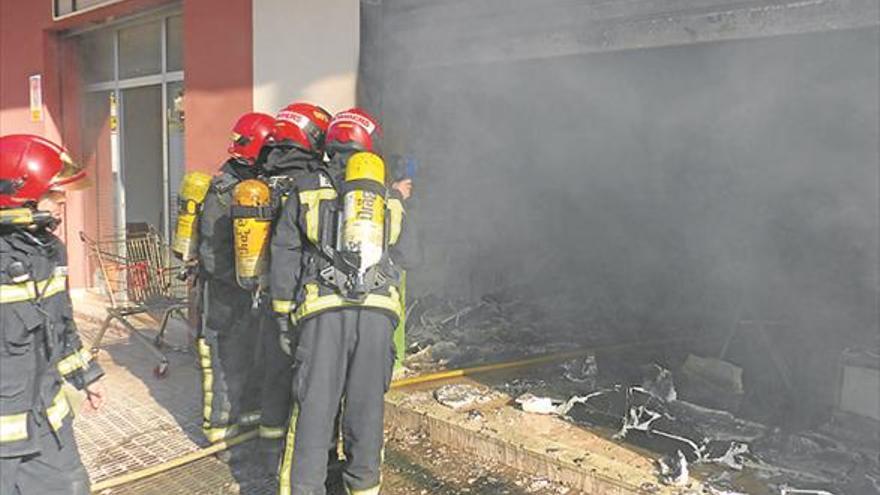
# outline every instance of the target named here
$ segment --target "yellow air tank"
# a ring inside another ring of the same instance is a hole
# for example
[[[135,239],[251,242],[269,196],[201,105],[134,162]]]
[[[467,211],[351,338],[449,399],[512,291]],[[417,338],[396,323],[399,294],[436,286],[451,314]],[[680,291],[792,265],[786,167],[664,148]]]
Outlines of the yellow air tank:
[[[251,179],[238,183],[233,192],[233,205],[232,209],[235,261],[236,274],[238,285],[247,290],[255,290],[264,280],[272,219],[271,206],[271,194],[269,186],[260,180]]]
[[[189,261],[196,257],[198,241],[198,217],[212,180],[210,175],[200,172],[189,172],[183,177],[178,198],[178,208],[177,223],[172,244],[172,251],[180,260]]]
[[[361,274],[381,260],[385,247],[385,200],[387,191],[385,185],[385,164],[380,156],[367,152],[360,152],[351,156],[346,165],[343,204],[342,232],[340,249],[344,258]]]

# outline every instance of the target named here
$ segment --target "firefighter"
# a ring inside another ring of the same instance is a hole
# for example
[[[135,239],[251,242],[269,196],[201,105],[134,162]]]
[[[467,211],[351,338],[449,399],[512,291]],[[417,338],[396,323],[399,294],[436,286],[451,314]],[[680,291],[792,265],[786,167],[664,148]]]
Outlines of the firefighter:
[[[390,384],[395,354],[391,335],[402,314],[398,288],[400,270],[411,250],[412,234],[404,221],[404,195],[410,191],[404,184],[386,185],[382,159],[375,153],[381,131],[377,122],[363,110],[353,109],[335,115],[328,129],[326,151],[331,158],[327,168],[316,167],[298,179],[276,225],[271,246],[271,290],[274,307],[282,329],[281,346],[295,340],[293,393],[294,401],[279,474],[279,494],[325,495],[327,441],[335,437],[334,420],[340,407],[345,461],[342,474],[347,491],[353,494],[378,494],[383,440],[384,395]]]
[[[200,330],[197,345],[203,381],[203,431],[209,441],[216,442],[233,436],[245,427],[256,426],[260,418],[259,404],[260,368],[254,365],[258,348],[258,315],[251,311],[253,304],[252,293],[237,286],[232,221],[232,196],[234,187],[242,181],[257,178],[261,151],[271,131],[274,120],[269,114],[249,113],[239,118],[233,129],[232,142],[228,150],[230,157],[211,181],[198,222],[198,256],[202,311]]]
[[[276,213],[281,207],[286,200],[298,177],[322,166],[324,151],[324,139],[331,115],[320,106],[298,101],[287,106],[277,114],[270,138],[269,150],[264,167],[264,172],[271,189]],[[290,352],[282,349],[279,345],[279,325],[274,315],[275,311],[286,314],[290,309],[283,305],[264,312],[261,321],[261,332],[263,336],[263,360],[265,368],[265,378],[263,384],[262,415],[259,433],[260,450],[264,466],[273,471],[277,469],[290,411],[290,395],[292,375]],[[288,320],[284,320],[285,329],[284,336],[291,336]],[[293,345],[286,341],[285,349]]]
[[[42,208],[56,197],[60,202],[63,189],[83,184],[84,171],[75,166],[63,148],[41,137],[26,135],[0,136],[0,341],[0,494],[88,494],[90,490],[88,477],[80,459],[72,429],[72,409],[62,385],[66,382],[86,392],[88,406],[98,410],[106,398],[98,380],[104,374],[90,353],[82,348],[73,318],[72,304],[68,293],[66,247],[52,232],[59,222],[56,216]]]

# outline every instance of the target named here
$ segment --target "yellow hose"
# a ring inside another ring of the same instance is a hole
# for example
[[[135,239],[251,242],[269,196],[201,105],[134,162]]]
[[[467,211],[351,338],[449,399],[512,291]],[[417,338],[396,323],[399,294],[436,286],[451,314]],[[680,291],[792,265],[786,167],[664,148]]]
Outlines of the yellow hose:
[[[392,389],[496,371],[534,366],[567,360],[587,355],[597,351],[606,351],[673,343],[679,341],[691,341],[695,339],[669,339],[660,341],[649,341],[633,343],[603,345],[506,362],[478,366],[437,372],[403,379],[395,380],[391,385]],[[167,471],[209,456],[255,438],[258,434],[256,429],[228,440],[216,443],[208,447],[185,455],[167,462],[97,483],[91,488],[94,494],[110,488],[129,483]]]
[[[534,366],[567,360],[587,355],[599,351],[608,351],[673,343],[679,341],[694,341],[694,339],[668,339],[660,341],[649,341],[619,344],[611,344],[580,349],[512,361],[437,372],[394,381],[391,385],[392,389],[437,381],[474,375],[496,371]]]
[[[159,474],[209,456],[226,449],[250,440],[258,436],[258,431],[255,429],[227,440],[216,443],[208,447],[182,456],[163,463],[130,473],[126,474],[100,482],[92,486],[92,493],[99,493],[105,490],[142,479],[148,477]]]

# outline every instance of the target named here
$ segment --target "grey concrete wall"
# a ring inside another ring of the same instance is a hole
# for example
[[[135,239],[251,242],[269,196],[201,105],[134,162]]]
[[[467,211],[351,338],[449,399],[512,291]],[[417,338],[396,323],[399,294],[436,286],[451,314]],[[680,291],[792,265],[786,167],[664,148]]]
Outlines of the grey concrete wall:
[[[879,25],[880,5],[876,0],[615,0],[611,1],[555,0],[522,1],[496,0],[481,1],[439,0],[404,1],[386,0],[385,34],[391,50],[412,55],[408,63],[416,67],[449,66],[553,57],[611,51],[828,31]],[[431,47],[423,53],[412,51],[414,46]]]

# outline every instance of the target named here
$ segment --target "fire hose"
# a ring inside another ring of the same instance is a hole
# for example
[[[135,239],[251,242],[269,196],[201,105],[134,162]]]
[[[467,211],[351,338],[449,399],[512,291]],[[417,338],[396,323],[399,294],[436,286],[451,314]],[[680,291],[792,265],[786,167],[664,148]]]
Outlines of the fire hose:
[[[688,341],[693,342],[700,339],[671,339],[596,346],[516,360],[437,372],[396,380],[390,386],[394,389],[488,373],[536,366],[573,359],[591,354],[597,351],[611,351]],[[92,487],[92,493],[96,494],[105,490],[153,476],[207,457],[256,438],[258,434],[257,430],[252,430],[235,437],[157,465],[96,483]]]

